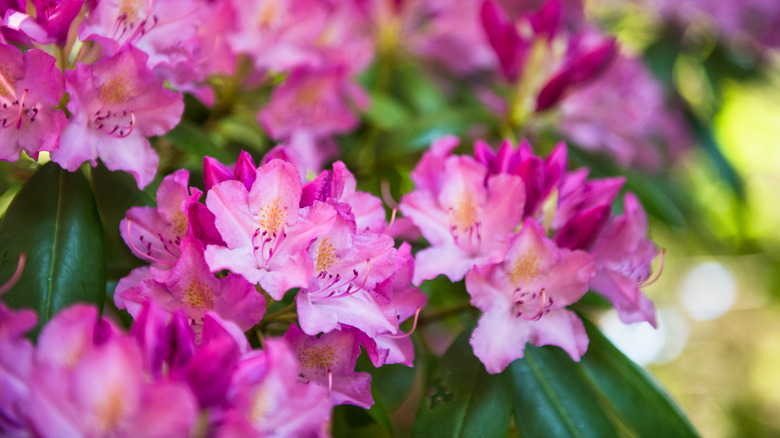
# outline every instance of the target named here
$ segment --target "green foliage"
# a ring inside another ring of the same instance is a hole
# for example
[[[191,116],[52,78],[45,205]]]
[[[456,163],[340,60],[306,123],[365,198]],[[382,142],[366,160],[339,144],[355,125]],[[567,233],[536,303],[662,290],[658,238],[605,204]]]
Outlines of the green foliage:
[[[6,282],[15,270],[20,253],[26,255],[26,263],[19,281],[3,297],[3,301],[13,308],[31,308],[37,312],[40,327],[60,310],[76,302],[90,302],[102,307],[106,284],[106,273],[103,251],[103,233],[94,199],[87,180],[81,172],[70,173],[51,162],[39,168],[21,189],[9,207],[0,226],[0,277]]]

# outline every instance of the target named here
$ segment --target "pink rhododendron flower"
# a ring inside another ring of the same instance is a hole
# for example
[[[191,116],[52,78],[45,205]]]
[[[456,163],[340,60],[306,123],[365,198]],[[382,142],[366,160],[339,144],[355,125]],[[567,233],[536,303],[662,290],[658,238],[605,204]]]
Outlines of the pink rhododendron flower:
[[[466,277],[466,287],[471,297],[471,303],[484,312],[470,340],[475,353],[490,373],[499,373],[513,360],[523,357],[525,344],[530,342],[534,345],[556,345],[563,349],[575,360],[579,360],[587,349],[588,339],[582,323],[576,315],[564,307],[579,300],[588,291],[588,282],[595,272],[595,267],[591,256],[583,251],[574,251],[558,248],[551,240],[546,238],[543,227],[531,219],[527,219],[519,233],[515,237],[503,262],[473,269]]]
[[[311,382],[328,389],[329,399],[333,405],[350,404],[369,409],[374,403],[370,387],[371,375],[364,372],[355,372],[355,368],[360,351],[360,332],[354,329],[345,328],[327,333],[317,337],[307,335],[293,323],[283,338],[287,343],[299,362],[299,381],[307,384]]]
[[[367,232],[355,233],[354,219],[342,213],[337,217],[333,226],[328,232],[320,234],[311,245],[308,253],[313,261],[313,274],[308,286],[301,289],[296,298],[300,325],[304,332],[313,335],[338,329],[344,324],[354,327],[373,337],[381,333],[395,333],[398,328],[395,312],[389,298],[374,291],[377,285],[392,275],[395,267],[395,252],[393,239],[386,235]]]
[[[308,287],[313,270],[312,262],[306,252],[313,238],[329,230],[336,215],[335,209],[327,203],[316,202],[310,207],[299,208],[301,193],[301,182],[297,170],[290,164],[280,160],[274,160],[257,169],[257,176],[249,191],[240,181],[225,181],[213,187],[207,195],[206,205],[216,218],[215,225],[227,246],[209,245],[205,253],[206,260],[212,271],[227,269],[242,275],[249,281],[260,285],[273,298],[279,300],[288,289],[295,287]]]
[[[22,150],[36,159],[40,151],[51,151],[58,148],[60,134],[66,123],[64,111],[55,108],[64,94],[64,77],[55,65],[55,59],[41,50],[31,49],[23,53],[13,46],[0,43],[0,160],[13,161],[18,159]]]
[[[168,0],[164,1],[146,0],[125,1],[121,0],[102,0],[94,5],[79,28],[79,38],[83,41],[97,41],[111,56],[131,45],[146,54],[144,61],[152,69],[162,63],[173,65],[183,62],[193,66],[197,46],[195,37],[204,17],[201,14],[202,2],[194,0]]]
[[[29,418],[35,431],[43,437],[74,436],[135,436],[137,424],[144,424],[144,435],[159,437],[188,434],[194,424],[196,413],[196,402],[185,384],[168,380],[148,381],[144,375],[141,352],[131,338],[120,334],[100,340],[99,326],[111,323],[98,320],[96,310],[91,307],[76,305],[66,309],[51,320],[41,334],[36,357],[36,367],[32,381],[36,396],[30,398]],[[78,344],[70,342],[62,343],[64,333],[70,333],[79,339]],[[114,327],[108,330],[119,332]]]
[[[297,68],[293,71],[281,86],[274,89],[269,104],[259,113],[259,120],[273,138],[284,140],[290,139],[296,134],[305,134],[313,138],[320,138],[348,131],[357,125],[358,120],[353,111],[367,106],[367,96],[357,85],[351,82],[346,70],[340,66],[324,69]]]
[[[579,146],[588,150],[605,150],[618,162],[624,165],[636,165],[649,170],[657,170],[662,163],[665,155],[676,155],[691,142],[680,117],[668,117],[669,109],[664,101],[664,89],[639,59],[619,55],[603,76],[562,100],[560,130]]]
[[[134,252],[137,256],[152,263],[157,269],[168,269],[179,259],[181,242],[187,235],[189,224],[188,216],[191,206],[197,203],[202,193],[197,189],[188,187],[189,181],[189,174],[187,170],[181,169],[165,177],[159,187],[156,196],[157,207],[132,207],[120,223],[120,232],[124,241]]]
[[[648,280],[652,271],[651,264],[659,252],[655,244],[646,238],[648,226],[647,216],[635,195],[628,193],[624,199],[624,214],[615,218],[609,223],[593,245],[591,251],[596,263],[597,271],[590,283],[592,289],[608,298],[614,306],[621,320],[625,323],[633,323],[647,320],[653,327],[657,326],[654,304],[641,292],[640,286]]]
[[[330,417],[331,404],[328,399],[327,389],[319,385],[306,384],[299,382],[298,363],[294,354],[283,340],[269,339],[264,344],[264,350],[250,353],[242,358],[235,373],[226,397],[230,407],[222,414],[223,420],[215,432],[216,436],[261,437],[311,436],[315,437],[326,436],[325,429]]]
[[[169,311],[183,310],[198,335],[201,331],[203,320],[207,312],[212,311],[224,319],[236,323],[244,332],[259,322],[265,312],[265,298],[255,290],[254,286],[237,274],[230,274],[221,278],[214,277],[206,264],[203,254],[203,245],[192,237],[187,237],[181,243],[181,256],[169,271],[161,271],[154,268],[137,268],[127,278],[120,280],[113,298],[118,308],[126,308],[130,314],[136,317],[145,301],[153,300]]]
[[[445,138],[432,145],[430,151],[426,152],[411,175],[418,188],[403,198],[399,209],[416,224],[432,246],[417,253],[414,280],[415,284],[443,273],[453,281],[459,281],[473,266],[496,262],[502,259],[507,247],[509,237],[522,218],[525,195],[523,181],[519,176],[507,174],[489,175],[487,167],[470,157],[448,155],[456,144]]]
[[[59,150],[52,153],[51,159],[70,171],[76,170],[83,161],[88,160],[95,166],[98,156],[110,170],[124,170],[133,174],[140,189],[150,183],[156,173],[158,157],[149,144],[148,137],[164,134],[178,123],[183,111],[183,101],[181,95],[165,88],[162,81],[155,79],[152,73],[146,66],[147,55],[132,46],[128,46],[113,55],[90,65],[79,63],[74,71],[66,72],[66,87],[70,97],[67,108],[73,115],[62,134]]]

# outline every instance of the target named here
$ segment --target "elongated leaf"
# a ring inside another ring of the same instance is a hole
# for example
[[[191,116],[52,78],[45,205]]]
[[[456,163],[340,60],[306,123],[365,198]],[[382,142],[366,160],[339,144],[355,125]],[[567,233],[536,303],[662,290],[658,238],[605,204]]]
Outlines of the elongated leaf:
[[[126,275],[130,270],[143,264],[127,247],[120,235],[119,224],[129,208],[136,206],[150,206],[154,204],[153,199],[146,193],[138,189],[134,179],[128,174],[124,172],[111,172],[101,163],[96,167],[91,169],[93,190],[104,233],[107,272],[109,277],[117,279]]]
[[[606,412],[600,405],[591,386],[575,362],[561,349],[554,347],[537,348],[527,344],[524,358],[513,362],[509,367],[513,379],[515,398],[515,422],[522,436],[538,437],[613,437],[618,435]]]
[[[469,341],[471,330],[467,330],[459,336],[434,369],[428,382],[428,390],[420,406],[413,431],[413,437],[498,437],[506,435],[511,418],[512,404],[511,386],[507,374],[490,375],[485,370],[481,362],[474,356]]]
[[[581,369],[595,390],[603,399],[608,401],[610,407],[626,427],[639,437],[696,437],[698,434],[677,406],[644,370],[632,362],[616,349],[600,332],[592,323],[584,321],[590,341],[587,354],[582,358]]]
[[[106,288],[103,248],[103,235],[94,199],[86,178],[81,172],[71,173],[62,170],[54,163],[50,162],[37,170],[21,189],[9,207],[0,227],[0,281],[6,281],[14,271],[20,254],[25,253],[27,260],[21,278],[2,298],[12,308],[30,308],[38,311],[39,327],[47,321],[58,311],[75,302],[89,302],[102,305]]]

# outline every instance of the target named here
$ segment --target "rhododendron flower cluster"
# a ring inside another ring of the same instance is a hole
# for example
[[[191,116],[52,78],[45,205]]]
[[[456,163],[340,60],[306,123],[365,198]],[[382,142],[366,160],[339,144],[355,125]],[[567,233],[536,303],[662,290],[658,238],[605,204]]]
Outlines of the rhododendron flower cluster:
[[[659,251],[647,237],[647,217],[633,195],[626,194],[624,215],[614,216],[611,207],[623,183],[620,178],[587,180],[587,169],[569,172],[566,168],[566,147],[561,143],[545,161],[535,155],[526,141],[516,149],[508,140],[494,153],[486,143],[480,141],[475,144],[474,156],[451,155],[459,140],[454,137],[445,137],[434,143],[411,174],[417,188],[402,200],[400,210],[414,222],[432,245],[416,254],[415,285],[443,273],[452,281],[465,280],[472,304],[485,312],[470,340],[475,352],[490,373],[501,372],[512,361],[522,357],[526,342],[536,345],[558,345],[577,361],[586,352],[588,342],[583,325],[576,314],[564,308],[578,301],[591,288],[612,302],[624,322],[646,321],[656,326],[655,309],[639,288],[651,275],[650,265]]]
[[[623,191],[624,177],[591,178],[589,168],[570,169],[568,147],[561,142],[546,155],[538,153],[562,138],[583,151],[605,150],[621,165],[656,169],[690,139],[671,111],[664,89],[639,59],[621,53],[617,40],[587,21],[580,0],[511,1],[381,0],[67,0],[26,2],[0,0],[0,160],[33,182],[40,163],[52,171],[56,212],[26,206],[20,196],[0,211],[0,242],[35,233],[5,228],[14,214],[53,225],[53,239],[30,236],[30,246],[0,248],[0,273],[17,260],[19,265],[0,290],[0,374],[0,436],[57,436],[148,436],[327,436],[338,428],[345,404],[368,410],[376,422],[391,421],[375,377],[423,362],[440,366],[435,356],[453,337],[435,331],[461,330],[468,376],[489,380],[523,358],[529,345],[559,347],[575,362],[584,357],[591,341],[576,306],[589,291],[606,297],[623,322],[657,325],[655,306],[640,288],[652,281],[652,264],[661,251],[648,236],[648,218],[638,196]],[[457,372],[433,378],[420,408],[422,417],[439,403],[470,398],[443,383]],[[19,290],[47,302],[37,313],[16,302]],[[24,261],[38,250],[52,256],[50,270]],[[466,288],[441,291],[433,280],[441,275]],[[455,153],[464,138],[476,139],[471,156]],[[432,372],[408,374],[428,380]]]

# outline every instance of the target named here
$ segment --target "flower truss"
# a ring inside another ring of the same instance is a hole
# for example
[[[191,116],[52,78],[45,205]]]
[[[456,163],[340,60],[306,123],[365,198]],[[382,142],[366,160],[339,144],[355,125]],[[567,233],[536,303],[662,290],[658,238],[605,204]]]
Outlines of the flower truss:
[[[288,437],[329,435],[337,428],[332,413],[338,405],[381,406],[373,376],[389,369],[413,367],[421,349],[431,358],[430,337],[416,329],[436,320],[442,305],[428,287],[439,275],[466,287],[461,299],[471,316],[469,357],[489,379],[526,355],[528,345],[560,347],[575,362],[587,353],[590,341],[576,304],[590,291],[605,297],[624,323],[657,324],[655,306],[640,288],[652,281],[652,264],[662,251],[648,237],[648,218],[638,196],[623,191],[624,177],[591,178],[589,168],[570,169],[570,150],[563,141],[541,157],[549,131],[584,151],[605,151],[618,165],[658,170],[690,141],[661,85],[638,59],[621,51],[616,40],[588,22],[580,1],[406,0],[102,0],[0,1],[0,160],[30,167],[50,159],[65,176],[102,163],[84,183],[90,197],[84,210],[96,217],[97,238],[116,237],[116,253],[129,252],[133,261],[107,268],[104,262],[115,254],[100,254],[100,301],[70,300],[53,316],[0,301],[0,436],[73,437],[143,436]],[[103,198],[99,174],[129,173],[131,194],[154,194],[154,203],[125,203],[114,217]],[[439,122],[397,140],[387,131],[417,128],[465,101],[478,107],[479,120],[464,121],[458,135],[443,135]],[[405,97],[427,112],[416,119],[392,94],[404,88],[388,72],[412,75],[426,70],[443,91],[426,94],[411,86]],[[0,273],[18,265],[0,291],[7,298],[26,282],[23,272],[45,273],[22,255],[0,249]],[[81,287],[84,268],[51,281]],[[401,199],[396,203],[386,181],[390,173]],[[474,139],[473,154],[463,154],[462,138]],[[56,221],[72,205],[57,206]],[[253,145],[236,145],[235,135]]]

